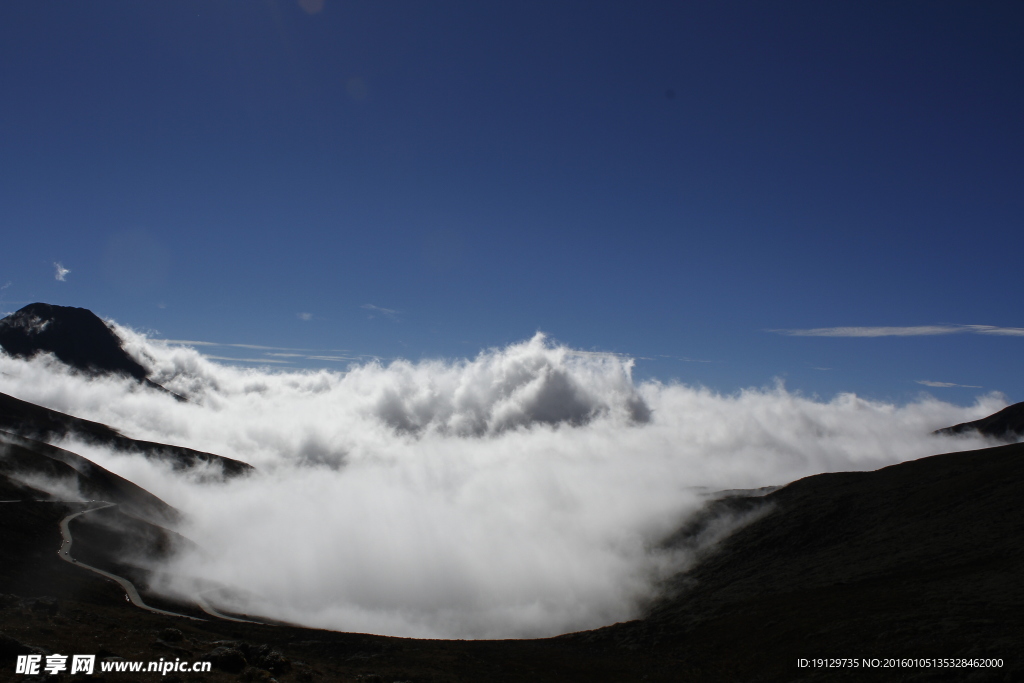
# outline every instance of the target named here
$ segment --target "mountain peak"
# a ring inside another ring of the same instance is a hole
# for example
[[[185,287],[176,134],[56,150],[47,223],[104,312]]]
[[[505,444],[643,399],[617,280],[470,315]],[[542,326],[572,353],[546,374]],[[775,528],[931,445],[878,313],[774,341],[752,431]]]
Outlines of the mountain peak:
[[[981,419],[944,428],[936,431],[937,434],[952,435],[969,433],[975,431],[983,435],[1012,441],[1024,435],[1024,401],[1012,405],[992,415]]]
[[[124,350],[120,339],[106,323],[88,309],[53,305],[44,303],[33,303],[0,320],[0,346],[12,356],[31,357],[39,353],[52,353],[60,360],[70,366],[90,374],[111,373],[129,376],[145,383],[148,372]]]

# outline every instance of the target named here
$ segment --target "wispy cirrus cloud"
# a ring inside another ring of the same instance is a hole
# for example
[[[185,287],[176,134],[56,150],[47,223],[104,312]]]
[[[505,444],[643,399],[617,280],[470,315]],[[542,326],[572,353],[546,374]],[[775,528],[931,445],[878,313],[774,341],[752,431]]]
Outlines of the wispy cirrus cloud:
[[[917,383],[925,386],[937,388],[949,388],[953,387],[968,388],[982,388],[981,386],[973,385],[964,385],[955,383],[923,380],[916,380]]]
[[[222,356],[206,355],[206,359],[236,362],[251,363],[262,364],[266,363],[283,364],[292,363],[290,361],[266,358],[241,358]]]
[[[956,325],[945,324],[941,325],[909,326],[852,326],[799,329],[771,329],[766,331],[788,336],[835,337],[892,337],[931,336],[961,334],[977,334],[1003,336],[1024,336],[1024,328],[990,326],[986,325]]]
[[[273,351],[311,351],[308,349],[266,346],[260,345],[232,343],[224,343],[195,340],[155,339],[153,340],[173,345],[196,346],[212,346],[242,348],[247,349]]]
[[[64,267],[60,262],[54,262],[55,272],[55,279],[62,282],[66,280],[66,276],[71,272],[68,268]]]
[[[313,313],[304,312],[300,312],[295,315],[301,320],[304,321],[310,321],[313,317]]]
[[[704,363],[713,363],[714,361],[710,360],[676,356],[670,355],[661,354],[657,357],[668,359],[675,360],[683,362]]]
[[[401,312],[397,310],[382,307],[369,303],[361,305],[362,309],[368,310],[381,315],[395,321],[398,321],[398,316]],[[372,314],[370,317],[374,317]]]
[[[347,362],[376,359],[376,356],[353,354],[343,349],[309,349],[285,347],[278,347],[250,344],[213,342],[209,341],[164,339],[153,338],[152,341],[175,346],[235,348],[263,352],[259,358],[203,354],[205,358],[212,360],[247,363],[287,364],[303,360],[333,362]]]

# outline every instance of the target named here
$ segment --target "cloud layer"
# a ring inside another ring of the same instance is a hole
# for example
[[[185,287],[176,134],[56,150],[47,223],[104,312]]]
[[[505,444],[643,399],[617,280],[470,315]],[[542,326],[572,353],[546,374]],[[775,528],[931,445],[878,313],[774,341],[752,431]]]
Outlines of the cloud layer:
[[[630,360],[608,354],[580,353],[539,336],[465,360],[355,364],[347,371],[280,372],[218,365],[191,348],[158,343],[120,327],[132,355],[154,370],[154,379],[192,401],[186,404],[115,378],[91,380],[68,373],[51,359],[15,360],[0,356],[3,392],[113,426],[136,438],[181,444],[256,464],[259,474],[220,485],[175,475],[148,461],[71,442],[65,445],[150,490],[190,515],[182,531],[205,549],[176,559],[174,572],[239,589],[247,598],[223,604],[305,624],[343,630],[430,637],[527,637],[587,629],[634,617],[663,577],[693,561],[692,555],[662,549],[658,543],[699,507],[713,491],[776,485],[822,471],[876,468],[925,455],[988,445],[980,439],[931,436],[931,430],[983,417],[1005,406],[1000,396],[984,396],[968,409],[926,398],[900,406],[841,395],[829,401],[810,400],[778,386],[725,395],[679,384],[633,383]],[[178,579],[167,587],[188,593],[189,583]]]
[[[933,336],[955,334],[978,334],[1004,336],[1024,336],[1024,328],[1001,327],[984,325],[930,325],[926,326],[886,327],[835,327],[804,329],[774,329],[769,331],[788,336],[845,337]]]

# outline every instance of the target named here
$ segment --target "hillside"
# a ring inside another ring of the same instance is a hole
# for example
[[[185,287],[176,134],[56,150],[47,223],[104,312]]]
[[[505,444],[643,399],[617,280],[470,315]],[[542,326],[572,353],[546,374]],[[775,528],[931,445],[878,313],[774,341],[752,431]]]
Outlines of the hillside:
[[[293,664],[276,678],[285,681],[604,681],[951,680],[1020,680],[1024,673],[1024,587],[1024,508],[1019,493],[1024,483],[1024,445],[1017,444],[976,451],[939,455],[870,472],[826,474],[805,478],[762,497],[725,499],[718,510],[762,511],[762,516],[726,539],[690,572],[675,577],[645,618],[584,633],[531,641],[429,641],[336,633],[288,626],[188,620],[151,614],[129,606],[111,582],[78,572],[57,559],[59,510],[51,503],[7,503],[0,506],[0,541],[7,569],[0,623],[5,633],[23,644],[59,651],[98,647],[129,659],[156,659],[169,653],[163,629],[174,628],[185,634],[174,653],[193,658],[210,655],[224,639],[241,656],[265,644]],[[1004,668],[982,671],[915,669],[904,673],[799,669],[796,659],[817,657],[884,658],[888,657],[1003,658]],[[236,680],[234,673],[214,673],[205,680]],[[670,541],[685,544],[686,530]]]

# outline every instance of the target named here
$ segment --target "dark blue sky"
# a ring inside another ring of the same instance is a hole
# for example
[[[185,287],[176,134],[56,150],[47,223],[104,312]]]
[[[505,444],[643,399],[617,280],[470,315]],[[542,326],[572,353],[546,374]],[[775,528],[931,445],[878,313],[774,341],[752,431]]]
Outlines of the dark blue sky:
[[[1024,247],[1024,3],[964,2],[350,2],[293,2],[11,2],[0,4],[0,286],[0,311],[38,300],[83,307],[169,338],[347,351],[384,357],[465,356],[544,331],[574,347],[638,355],[638,376],[702,383],[725,392],[784,378],[789,387],[828,396],[843,390],[902,400],[927,388],[918,381],[971,385],[926,389],[960,403],[991,389],[1024,401],[1024,344],[1020,256]],[[983,325],[1001,329],[942,328],[943,334],[850,330],[795,336],[770,330]],[[226,346],[217,355],[253,354]],[[58,282],[55,262],[69,270]]]

